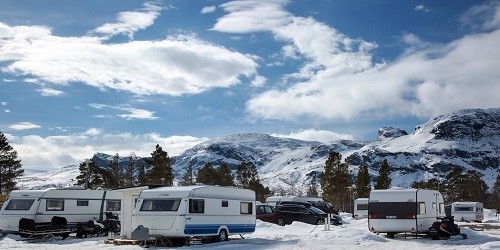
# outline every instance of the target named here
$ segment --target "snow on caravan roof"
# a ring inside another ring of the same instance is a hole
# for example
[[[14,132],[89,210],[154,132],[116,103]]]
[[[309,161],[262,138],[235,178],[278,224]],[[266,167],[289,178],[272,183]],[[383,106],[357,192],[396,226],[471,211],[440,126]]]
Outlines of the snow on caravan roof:
[[[255,192],[251,190],[232,187],[210,186],[206,186],[186,186],[164,187],[153,189],[147,190],[143,190],[140,195],[141,198],[153,198],[184,197],[216,198],[230,199],[249,200],[255,200]]]
[[[25,198],[31,197],[35,197],[37,198],[42,197],[47,190],[14,190],[9,194],[8,198],[18,198],[27,197]]]

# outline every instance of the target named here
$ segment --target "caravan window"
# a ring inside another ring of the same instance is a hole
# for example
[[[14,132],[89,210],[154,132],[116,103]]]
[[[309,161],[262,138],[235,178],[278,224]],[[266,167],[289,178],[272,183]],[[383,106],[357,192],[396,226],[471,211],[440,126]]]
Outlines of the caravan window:
[[[419,202],[419,214],[426,214],[426,206],[425,202]]]
[[[47,199],[46,202],[46,210],[49,211],[64,211],[64,200],[62,199]]]
[[[117,200],[109,200],[107,201],[106,202],[106,211],[120,211],[121,209],[121,201]]]
[[[224,207],[228,207],[228,201],[224,200],[223,199],[221,206]]]
[[[243,214],[252,214],[253,210],[252,212],[252,202],[241,202],[240,205],[240,213]]]
[[[77,200],[77,206],[89,206],[89,200]]]
[[[357,205],[356,209],[359,210],[368,210],[368,204],[357,204]]]
[[[474,211],[473,208],[474,207],[455,207],[454,211]]]
[[[6,210],[29,210],[34,202],[34,199],[11,199],[7,205],[5,209]]]
[[[200,199],[190,199],[189,202],[189,213],[204,213],[204,200]]]
[[[140,209],[140,211],[176,211],[178,210],[181,199],[144,199]]]

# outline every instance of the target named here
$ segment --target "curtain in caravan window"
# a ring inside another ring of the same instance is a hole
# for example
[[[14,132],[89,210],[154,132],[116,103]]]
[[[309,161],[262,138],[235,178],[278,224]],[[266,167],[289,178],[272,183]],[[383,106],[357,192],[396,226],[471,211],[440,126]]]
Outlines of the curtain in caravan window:
[[[34,202],[34,199],[10,199],[9,202],[6,207],[5,210],[29,210]]]
[[[240,214],[252,214],[252,202],[241,202],[240,205]]]
[[[204,213],[204,200],[200,199],[190,199],[189,202],[189,213]]]
[[[426,214],[426,204],[423,202],[419,202],[419,214]]]
[[[106,211],[120,211],[121,209],[121,201],[117,200],[109,200],[107,201],[106,202]]]
[[[141,211],[177,211],[180,203],[180,199],[145,199],[142,204],[140,210]]]
[[[49,211],[63,211],[64,209],[64,200],[62,199],[47,199],[46,202],[46,210]]]

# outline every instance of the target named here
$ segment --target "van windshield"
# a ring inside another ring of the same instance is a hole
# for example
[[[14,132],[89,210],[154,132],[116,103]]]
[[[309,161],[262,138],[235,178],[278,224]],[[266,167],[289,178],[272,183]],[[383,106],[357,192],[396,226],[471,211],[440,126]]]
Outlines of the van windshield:
[[[142,203],[140,210],[141,211],[176,211],[178,210],[181,199],[145,199]]]
[[[35,199],[10,199],[9,202],[6,207],[5,210],[29,210],[34,202]]]

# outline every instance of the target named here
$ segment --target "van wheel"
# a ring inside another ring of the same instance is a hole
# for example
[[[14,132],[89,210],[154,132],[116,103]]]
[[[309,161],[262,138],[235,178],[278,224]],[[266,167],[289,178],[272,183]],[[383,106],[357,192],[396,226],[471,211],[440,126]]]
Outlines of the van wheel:
[[[218,241],[220,242],[229,240],[228,239],[228,235],[226,230],[225,229],[221,229],[219,232],[218,237]]]
[[[278,218],[278,222],[277,220],[278,223],[277,224],[281,226],[285,226],[285,224],[286,224],[284,219],[282,218]]]
[[[316,225],[323,225],[324,224],[324,220],[320,219],[319,218],[316,222]]]

